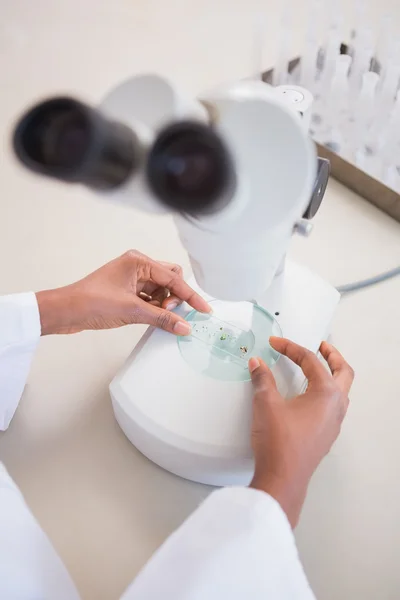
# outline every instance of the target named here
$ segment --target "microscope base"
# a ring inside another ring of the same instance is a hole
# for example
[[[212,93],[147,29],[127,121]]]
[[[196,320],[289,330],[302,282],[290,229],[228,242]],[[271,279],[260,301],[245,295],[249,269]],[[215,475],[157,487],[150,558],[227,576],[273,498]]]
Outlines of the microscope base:
[[[253,473],[253,463],[250,440],[252,401],[252,387],[250,382],[230,382],[212,379],[197,372],[183,360],[175,337],[162,331],[149,328],[131,354],[125,365],[109,385],[115,416],[124,433],[140,452],[163,468],[181,477],[198,482],[217,486],[249,484]],[[278,319],[284,336],[316,352],[321,341],[328,335],[331,321],[340,297],[334,288],[307,269],[288,261],[285,270],[277,277],[265,297],[258,302]],[[290,397],[304,391],[306,381],[300,369],[283,356],[272,369],[283,397]],[[179,308],[179,313],[185,315],[190,309],[186,305]]]

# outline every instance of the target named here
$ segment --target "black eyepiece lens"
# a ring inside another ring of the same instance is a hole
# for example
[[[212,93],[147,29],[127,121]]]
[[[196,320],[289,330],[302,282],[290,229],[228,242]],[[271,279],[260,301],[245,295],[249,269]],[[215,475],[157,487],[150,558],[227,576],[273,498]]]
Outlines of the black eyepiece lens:
[[[98,111],[72,98],[61,97],[51,99],[36,105],[23,116],[15,129],[13,141],[15,153],[23,164],[35,172],[69,182],[79,182],[96,189],[111,189],[125,182],[139,166],[141,151],[140,144],[134,132],[123,124],[109,120]]]
[[[17,154],[25,154],[28,159],[43,166],[71,169],[80,165],[89,147],[90,141],[90,124],[88,116],[78,103],[68,99],[62,99],[43,103],[38,106],[21,121],[16,131],[14,139],[17,146]]]
[[[147,178],[152,191],[167,205],[179,211],[193,213],[211,212],[226,201],[230,200],[234,180],[232,163],[228,152],[218,135],[209,126],[194,122],[180,122],[169,126],[160,133],[150,152],[147,165]]]
[[[80,164],[86,153],[89,145],[89,137],[90,133],[88,124],[83,115],[72,112],[67,112],[64,114],[54,115],[50,126],[43,133],[43,156],[45,161],[49,164],[71,168]]]

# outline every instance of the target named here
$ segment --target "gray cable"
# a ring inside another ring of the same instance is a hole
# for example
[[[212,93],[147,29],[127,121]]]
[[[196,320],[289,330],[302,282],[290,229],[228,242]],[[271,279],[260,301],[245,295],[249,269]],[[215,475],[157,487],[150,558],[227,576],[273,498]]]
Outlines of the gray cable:
[[[400,266],[395,268],[388,271],[367,279],[352,283],[343,285],[336,288],[341,294],[344,294],[360,290],[380,283],[400,275]]]

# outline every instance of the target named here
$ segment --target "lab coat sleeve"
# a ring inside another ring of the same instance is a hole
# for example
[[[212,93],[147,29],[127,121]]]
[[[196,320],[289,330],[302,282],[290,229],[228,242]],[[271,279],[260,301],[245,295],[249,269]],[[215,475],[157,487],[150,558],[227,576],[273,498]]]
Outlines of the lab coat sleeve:
[[[79,600],[78,592],[65,567],[38,523],[31,513],[24,500],[22,495],[2,464],[0,464],[0,600]]]
[[[41,334],[40,317],[35,293],[27,293],[11,295],[0,297],[0,431],[7,429],[19,403],[28,375],[33,354],[37,346]]]
[[[314,596],[310,588],[299,560],[293,534],[285,514],[275,500],[263,492],[248,488],[226,488],[213,493],[203,504],[157,551],[125,593],[121,600],[158,600],[162,598],[177,600],[313,600]]]

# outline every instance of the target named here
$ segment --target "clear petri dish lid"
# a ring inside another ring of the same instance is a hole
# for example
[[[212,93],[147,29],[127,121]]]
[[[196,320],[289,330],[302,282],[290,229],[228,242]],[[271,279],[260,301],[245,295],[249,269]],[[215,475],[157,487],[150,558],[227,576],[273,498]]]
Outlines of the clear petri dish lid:
[[[192,325],[192,332],[190,336],[179,337],[177,341],[183,359],[197,371],[216,379],[228,381],[247,381],[251,379],[248,369],[248,360],[254,356],[260,356],[270,368],[275,364],[280,355],[269,345],[269,336],[282,336],[281,328],[275,318],[262,308],[250,302],[227,302],[215,300],[210,303],[213,309],[213,314],[206,314],[193,310],[187,315],[186,320]]]

